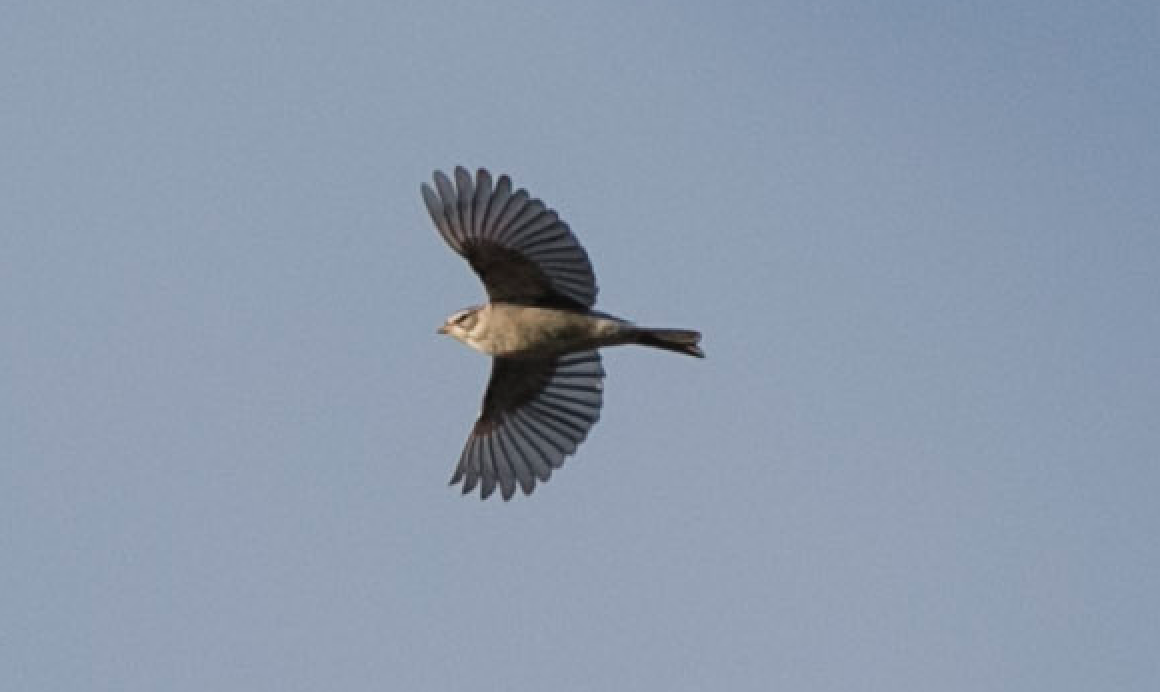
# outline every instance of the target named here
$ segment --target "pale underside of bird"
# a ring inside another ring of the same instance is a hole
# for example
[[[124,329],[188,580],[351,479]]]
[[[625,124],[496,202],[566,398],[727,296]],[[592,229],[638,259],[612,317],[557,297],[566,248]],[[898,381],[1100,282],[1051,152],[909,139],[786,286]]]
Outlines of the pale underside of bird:
[[[472,429],[450,483],[461,483],[464,495],[479,487],[481,499],[490,497],[498,486],[505,501],[513,496],[517,487],[529,495],[571,456],[599,418],[605,374],[597,348],[614,345],[639,344],[703,358],[699,333],[691,330],[642,328],[618,318],[591,310],[598,290],[588,255],[559,215],[522,189],[514,190],[507,174],[494,181],[488,170],[480,169],[474,178],[464,167],[455,168],[454,181],[438,170],[434,175],[434,186],[424,183],[420,190],[437,230],[450,247],[466,259],[483,281],[490,302],[453,313],[439,330],[494,358],[479,418]]]

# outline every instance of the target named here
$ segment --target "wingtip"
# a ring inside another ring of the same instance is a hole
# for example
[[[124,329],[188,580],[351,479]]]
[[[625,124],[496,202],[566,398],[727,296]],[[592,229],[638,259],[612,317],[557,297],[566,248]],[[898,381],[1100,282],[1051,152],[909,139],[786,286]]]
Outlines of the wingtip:
[[[469,171],[464,166],[456,166],[454,170],[454,176],[460,198],[470,198],[473,194],[474,190],[472,177]]]

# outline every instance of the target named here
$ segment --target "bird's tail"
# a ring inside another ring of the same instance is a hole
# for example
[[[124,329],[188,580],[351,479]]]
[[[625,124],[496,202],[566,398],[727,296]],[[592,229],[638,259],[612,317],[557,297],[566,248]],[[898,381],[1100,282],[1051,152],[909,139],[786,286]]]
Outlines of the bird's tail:
[[[641,328],[636,333],[635,342],[642,345],[667,350],[700,358],[704,358],[704,354],[699,345],[701,334],[695,330],[651,328]]]

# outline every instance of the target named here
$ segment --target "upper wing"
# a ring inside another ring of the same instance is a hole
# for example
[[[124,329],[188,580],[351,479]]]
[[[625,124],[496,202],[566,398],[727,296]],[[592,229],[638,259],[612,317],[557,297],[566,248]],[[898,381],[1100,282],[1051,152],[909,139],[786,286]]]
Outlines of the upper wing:
[[[482,280],[491,302],[508,302],[558,307],[589,308],[594,304],[597,292],[593,270],[587,254],[565,223],[538,199],[530,199],[524,188],[512,192],[512,183],[507,175],[502,175],[494,186],[488,170],[480,169],[474,182],[466,168],[456,167],[454,184],[441,170],[434,173],[435,190],[425,182],[420,188],[430,215],[443,238],[456,252],[465,257]]]
[[[532,494],[536,479],[547,483],[553,469],[560,467],[567,456],[572,454],[598,419],[602,400],[604,372],[598,352],[594,350],[574,353],[548,360],[495,359],[481,414],[468,439],[451,481],[452,485],[463,481],[463,494],[470,493],[482,478],[481,499],[489,498],[498,484],[505,502],[513,496],[517,482],[525,494]]]

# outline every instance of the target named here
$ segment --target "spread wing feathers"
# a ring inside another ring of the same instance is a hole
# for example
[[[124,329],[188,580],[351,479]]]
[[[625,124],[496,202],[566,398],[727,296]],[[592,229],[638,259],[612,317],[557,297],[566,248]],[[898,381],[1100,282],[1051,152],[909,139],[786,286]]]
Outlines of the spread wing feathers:
[[[561,467],[567,456],[572,455],[598,419],[602,401],[604,372],[598,351],[575,352],[552,360],[521,360],[496,358],[480,415],[467,441],[450,484],[463,483],[462,494],[468,494],[481,484],[481,499],[487,499],[498,486],[505,501],[514,495],[517,484],[525,494],[532,494],[536,481],[547,482],[553,470]]]
[[[513,192],[510,178],[504,174],[494,185],[489,171],[480,168],[474,181],[466,168],[456,167],[453,181],[440,171],[434,173],[435,188],[425,182],[421,187],[425,204],[440,234],[455,251],[465,257],[482,280],[491,301],[586,309],[594,304],[597,292],[593,270],[586,252],[564,222],[538,199],[532,199],[523,188]]]

